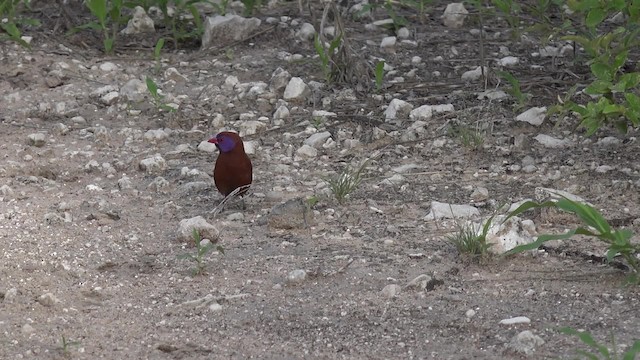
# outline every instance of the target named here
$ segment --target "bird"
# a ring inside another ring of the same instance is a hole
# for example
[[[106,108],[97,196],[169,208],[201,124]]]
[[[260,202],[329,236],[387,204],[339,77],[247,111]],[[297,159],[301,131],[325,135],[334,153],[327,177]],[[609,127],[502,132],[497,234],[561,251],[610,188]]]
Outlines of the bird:
[[[240,187],[247,186],[237,194],[243,196],[247,191],[252,182],[252,163],[245,151],[243,141],[237,133],[224,131],[209,139],[208,142],[215,144],[220,153],[215,163],[214,170],[214,181],[218,190],[225,198],[235,190]]]

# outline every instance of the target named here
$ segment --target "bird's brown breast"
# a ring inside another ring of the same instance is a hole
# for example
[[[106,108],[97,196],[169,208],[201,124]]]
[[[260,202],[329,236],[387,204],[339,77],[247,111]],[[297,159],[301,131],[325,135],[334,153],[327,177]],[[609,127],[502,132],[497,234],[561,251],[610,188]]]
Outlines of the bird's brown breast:
[[[227,153],[220,153],[214,167],[214,180],[217,188],[224,196],[228,196],[233,191],[238,188],[252,183],[252,165],[250,160],[246,153],[241,149],[236,149]],[[246,189],[238,193],[242,196],[246,191]]]

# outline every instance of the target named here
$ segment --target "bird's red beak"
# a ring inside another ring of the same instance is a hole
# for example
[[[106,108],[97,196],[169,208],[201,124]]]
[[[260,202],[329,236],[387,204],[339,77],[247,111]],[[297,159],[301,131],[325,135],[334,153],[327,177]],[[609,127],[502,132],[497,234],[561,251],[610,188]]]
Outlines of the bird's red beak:
[[[209,139],[208,142],[211,143],[217,144],[218,142],[217,138],[213,137],[214,138]]]

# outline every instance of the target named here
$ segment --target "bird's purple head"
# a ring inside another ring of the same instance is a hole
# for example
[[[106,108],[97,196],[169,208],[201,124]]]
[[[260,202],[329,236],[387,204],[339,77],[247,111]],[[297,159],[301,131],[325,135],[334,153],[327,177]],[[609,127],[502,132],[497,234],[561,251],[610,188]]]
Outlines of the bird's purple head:
[[[236,145],[242,141],[238,135],[238,134],[230,132],[221,132],[214,137],[207,141],[211,143],[214,143],[219,150],[223,153],[227,153],[232,151],[236,146]]]

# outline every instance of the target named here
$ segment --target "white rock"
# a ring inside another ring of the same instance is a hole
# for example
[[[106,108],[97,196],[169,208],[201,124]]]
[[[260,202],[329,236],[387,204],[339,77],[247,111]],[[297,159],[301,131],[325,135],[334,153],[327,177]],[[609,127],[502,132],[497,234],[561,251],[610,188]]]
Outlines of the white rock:
[[[400,285],[396,284],[389,284],[384,287],[381,292],[382,295],[387,298],[393,298],[398,296],[402,290]]]
[[[273,115],[273,119],[276,120],[285,119],[289,118],[290,112],[286,105],[281,105],[281,106],[277,108]]]
[[[45,134],[41,133],[33,133],[28,135],[28,139],[29,145],[31,145],[37,147],[41,147],[45,145],[46,143],[46,139]]]
[[[401,173],[399,174],[411,172],[410,171],[415,169],[419,169],[421,167],[417,164],[413,163],[408,163],[410,164],[406,164],[395,167],[391,169],[392,172]]]
[[[478,209],[472,206],[467,205],[463,205],[444,203],[433,201],[431,203],[431,209],[424,219],[425,220],[436,220],[446,218],[452,218],[456,219],[465,218],[475,217],[481,215]]]
[[[540,126],[543,122],[546,116],[547,107],[533,107],[516,116],[516,121],[523,121],[535,126]]]
[[[210,47],[219,46],[222,44],[227,44],[244,39],[251,35],[254,31],[258,29],[262,20],[255,18],[244,18],[237,15],[228,14],[224,16],[217,15],[212,17],[207,17],[204,22],[204,33],[202,37],[202,48],[205,49]]]
[[[541,187],[536,187],[534,190],[535,198],[538,202],[550,200],[555,201],[565,198],[575,202],[579,202],[587,204],[591,206],[594,205],[586,201],[581,197],[573,194],[567,191],[557,189]]]
[[[447,5],[447,6],[442,16],[443,24],[447,27],[456,29],[462,27],[466,18],[469,13],[466,9],[462,3],[451,3]]]
[[[548,148],[565,148],[571,146],[572,142],[568,139],[558,139],[554,137],[548,135],[542,134],[537,135],[533,138],[545,147]]]
[[[267,124],[261,121],[254,120],[250,120],[248,121],[244,121],[239,125],[240,135],[243,136],[252,135],[256,134],[261,130],[266,128]]]
[[[120,88],[120,94],[125,101],[135,102],[139,102],[143,101],[145,97],[148,92],[147,87],[145,83],[138,79],[131,79]]]
[[[299,148],[296,152],[297,157],[303,158],[314,158],[318,155],[318,151],[313,147],[309,145],[305,144]]]
[[[115,64],[111,62],[105,62],[101,64],[100,63],[99,67],[101,71],[108,72],[114,71],[118,70],[118,66]]]
[[[431,105],[424,105],[412,110],[409,115],[409,118],[413,120],[427,120],[431,118],[433,114],[433,110]]]
[[[190,242],[196,241],[193,237],[193,233],[194,229],[198,231],[201,239],[207,239],[214,243],[219,240],[220,233],[216,226],[209,223],[201,216],[197,216],[195,217],[181,220],[177,232],[178,236],[181,241]]]
[[[384,113],[385,115],[385,120],[388,122],[392,120],[400,119],[406,117],[410,112],[413,108],[413,105],[403,100],[393,98]]]
[[[513,337],[509,346],[511,348],[517,352],[526,356],[533,355],[537,347],[544,345],[545,341],[540,337],[534,334],[530,330],[526,330],[519,333]]]
[[[511,67],[516,65],[519,64],[519,58],[512,56],[507,56],[498,60],[498,64],[501,66],[506,67]]]
[[[319,149],[326,141],[328,139],[331,137],[331,133],[327,131],[323,132],[313,134],[308,138],[304,141],[304,144],[311,146],[317,149]]]
[[[243,145],[245,150],[245,153],[249,155],[252,155],[256,153],[256,149],[258,146],[256,141],[243,141]]]
[[[144,171],[145,171],[149,174],[160,173],[167,169],[167,164],[165,159],[159,154],[155,154],[154,156],[141,160],[139,164],[139,168]]]
[[[621,144],[623,142],[620,139],[612,136],[609,136],[599,139],[597,142],[598,145],[607,146],[612,146]]]
[[[292,77],[286,87],[284,93],[283,98],[286,100],[304,100],[312,93],[309,87],[301,78],[297,77]]]
[[[129,34],[150,33],[155,33],[154,21],[148,16],[143,7],[139,6],[135,6],[132,18],[128,22],[127,27],[120,32],[123,34]]]
[[[472,70],[467,71],[462,74],[461,79],[464,81],[470,82],[471,81],[475,81],[481,78],[483,69],[480,65],[478,67]],[[484,70],[485,75],[486,75],[488,71],[488,67],[485,67]]]
[[[290,80],[291,76],[289,72],[279,67],[272,73],[271,79],[269,85],[272,90],[277,92],[285,88]]]
[[[387,36],[389,37],[384,37],[381,42],[380,47],[381,49],[386,50],[390,49],[394,47],[395,47],[397,39],[395,36]]]
[[[383,185],[388,185],[397,186],[401,185],[406,182],[406,178],[400,174],[395,174],[381,181],[382,186]]]
[[[408,39],[410,35],[410,31],[405,27],[403,27],[397,30],[397,37],[400,39]]]
[[[46,307],[51,307],[58,303],[60,303],[60,301],[56,296],[51,293],[46,293],[38,297],[38,302],[42,305]]]
[[[313,41],[315,37],[316,31],[313,25],[309,23],[303,23],[300,29],[296,32],[295,37],[303,41]]]
[[[613,166],[607,165],[600,165],[594,170],[598,173],[602,173],[603,174],[615,169]]]
[[[487,188],[483,187],[479,187],[475,188],[470,197],[474,201],[478,202],[487,200],[489,197],[489,193]]]
[[[486,242],[494,245],[489,248],[490,253],[501,254],[521,245],[529,244],[535,241],[536,231],[534,223],[530,220],[523,220],[516,216],[510,218],[505,222],[502,221],[507,217],[503,215],[499,215],[493,218],[486,238]],[[480,233],[482,227],[478,227]]]
[[[523,316],[519,316],[517,317],[502,319],[499,323],[499,324],[504,325],[526,324],[528,324],[532,321],[527,317]]]
[[[477,99],[480,100],[486,99],[491,100],[500,100],[508,97],[509,95],[505,92],[501,90],[493,89],[488,89],[488,90],[478,93]]]
[[[103,95],[100,99],[100,101],[104,104],[109,106],[114,104],[118,100],[119,96],[119,92],[115,91],[113,91]]]
[[[161,129],[151,129],[153,130],[148,130],[143,136],[146,141],[152,142],[156,142],[161,141],[168,138],[170,136],[169,135],[165,130]]]
[[[287,278],[287,283],[292,285],[296,284],[300,284],[306,280],[307,274],[305,270],[301,269],[296,269],[288,273]]]
[[[197,147],[198,151],[200,151],[208,153],[213,153],[217,151],[217,149],[216,145],[205,140],[206,141],[201,141]]]
[[[187,82],[187,78],[179,72],[176,68],[172,67],[170,67],[165,70],[164,75],[166,79],[175,81],[177,83],[182,83],[180,84]]]

